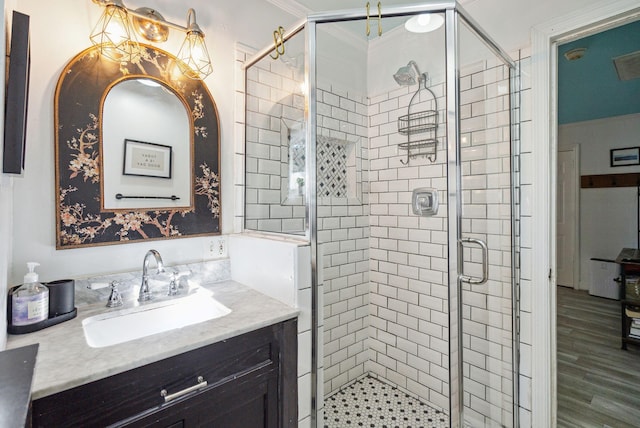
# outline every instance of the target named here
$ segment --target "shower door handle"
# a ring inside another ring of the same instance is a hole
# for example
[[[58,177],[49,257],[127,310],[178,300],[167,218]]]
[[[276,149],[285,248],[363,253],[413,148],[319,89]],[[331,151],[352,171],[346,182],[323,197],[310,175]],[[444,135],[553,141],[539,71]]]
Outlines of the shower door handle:
[[[477,278],[470,276],[464,274],[463,269],[464,264],[463,251],[460,252],[461,256],[460,271],[459,278],[461,282],[465,282],[471,284],[482,284],[488,281],[488,249],[487,244],[483,241],[479,239],[469,238],[462,238],[458,242],[462,248],[464,243],[476,244],[481,247],[482,251],[482,278]]]

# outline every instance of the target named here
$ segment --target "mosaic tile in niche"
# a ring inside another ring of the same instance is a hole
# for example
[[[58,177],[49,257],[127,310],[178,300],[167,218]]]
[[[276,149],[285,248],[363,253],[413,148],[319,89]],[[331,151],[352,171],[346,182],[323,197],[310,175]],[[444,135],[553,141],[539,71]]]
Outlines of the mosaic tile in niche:
[[[348,142],[334,138],[322,136],[318,136],[317,149],[317,168],[318,192],[321,197],[347,197],[347,154]]]

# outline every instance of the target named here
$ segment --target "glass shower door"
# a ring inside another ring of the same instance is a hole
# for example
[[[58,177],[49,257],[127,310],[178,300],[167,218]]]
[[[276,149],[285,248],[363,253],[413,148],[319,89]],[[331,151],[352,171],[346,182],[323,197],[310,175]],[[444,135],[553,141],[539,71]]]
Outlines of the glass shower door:
[[[514,341],[513,299],[514,279],[512,267],[513,254],[512,167],[512,69],[463,18],[458,23],[458,112],[459,126],[458,167],[459,175],[457,252],[458,258],[459,301],[457,305],[461,325],[460,348],[462,417],[459,425],[473,427],[514,426]]]
[[[315,410],[322,414],[324,397],[341,393],[343,389],[366,375],[390,384],[439,412],[443,422],[448,411],[451,427],[518,426],[513,404],[517,402],[514,315],[514,222],[512,150],[512,64],[451,6],[432,11],[446,20],[445,25],[427,34],[404,31],[407,8],[394,9],[382,17],[383,36],[365,33],[365,17],[351,13],[320,14],[309,18],[303,31],[287,39],[286,55],[269,59],[270,48],[246,70],[245,229],[305,236],[310,240],[312,281],[311,346],[300,346],[305,354],[300,412],[319,424]],[[441,207],[427,216],[413,214],[412,192],[435,190]],[[410,133],[403,118],[435,118],[428,132]]]

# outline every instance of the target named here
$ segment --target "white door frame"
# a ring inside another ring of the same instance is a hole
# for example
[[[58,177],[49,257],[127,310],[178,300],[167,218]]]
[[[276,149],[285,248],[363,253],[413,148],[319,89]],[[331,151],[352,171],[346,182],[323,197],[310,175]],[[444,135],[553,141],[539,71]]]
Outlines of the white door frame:
[[[571,40],[601,31],[620,22],[630,15],[640,15],[640,7],[637,0],[606,0],[564,16],[558,17],[532,28],[532,62],[531,66],[532,108],[532,139],[533,145],[531,170],[535,172],[532,178],[532,206],[536,208],[532,218],[532,229],[546,232],[532,234],[532,262],[531,325],[536,328],[532,336],[531,427],[555,427],[557,403],[556,372],[556,327],[555,264],[556,255],[555,242],[557,143],[557,43]]]

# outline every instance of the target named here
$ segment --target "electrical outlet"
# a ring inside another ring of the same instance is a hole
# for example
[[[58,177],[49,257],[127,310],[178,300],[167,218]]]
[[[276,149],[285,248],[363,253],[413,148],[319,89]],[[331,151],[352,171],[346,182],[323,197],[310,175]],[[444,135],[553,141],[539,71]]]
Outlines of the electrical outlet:
[[[215,246],[214,251],[217,251],[217,255],[220,257],[226,257],[227,255],[227,251],[225,239],[223,237],[219,237],[218,240],[217,244]]]
[[[203,256],[204,259],[218,258],[222,258],[227,257],[227,250],[225,237],[220,236],[208,238],[204,241]]]

